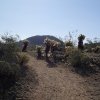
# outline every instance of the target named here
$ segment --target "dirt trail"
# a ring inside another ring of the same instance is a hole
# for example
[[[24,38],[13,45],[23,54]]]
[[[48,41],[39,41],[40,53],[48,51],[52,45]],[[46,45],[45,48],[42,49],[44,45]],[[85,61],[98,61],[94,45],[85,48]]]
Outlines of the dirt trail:
[[[98,99],[93,99],[93,98],[87,91],[87,85],[83,82],[85,82],[84,78],[83,78],[79,75],[72,72],[67,68],[65,68],[63,64],[59,65],[56,66],[49,63],[49,64],[43,60],[38,60],[30,56],[29,57],[30,59],[28,64],[29,66],[29,72],[27,74],[26,78],[24,80],[22,87],[21,87],[23,92],[22,95],[23,99],[17,99],[20,100],[100,100],[97,98]],[[34,71],[35,70],[37,77],[36,75],[36,80],[33,75],[34,74],[30,74],[30,72],[33,73]]]

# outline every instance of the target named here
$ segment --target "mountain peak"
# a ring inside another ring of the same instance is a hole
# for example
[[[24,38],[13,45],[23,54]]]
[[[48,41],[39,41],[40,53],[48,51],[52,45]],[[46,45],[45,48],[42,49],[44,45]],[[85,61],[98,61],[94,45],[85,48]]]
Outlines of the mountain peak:
[[[26,39],[30,42],[31,45],[43,45],[44,39],[47,37],[50,39],[54,40],[63,44],[63,41],[62,41],[54,36],[48,35],[41,35],[43,36],[39,35],[35,35],[37,36],[33,36]]]

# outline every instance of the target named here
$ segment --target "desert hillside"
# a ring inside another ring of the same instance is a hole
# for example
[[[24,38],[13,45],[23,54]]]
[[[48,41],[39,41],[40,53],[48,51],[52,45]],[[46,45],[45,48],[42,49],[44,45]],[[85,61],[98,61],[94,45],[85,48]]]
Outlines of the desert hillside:
[[[44,35],[42,36],[37,35],[37,36],[30,37],[25,40],[28,40],[31,46],[32,45],[43,45],[44,39],[47,37],[50,39],[60,42],[63,44],[63,41],[62,41],[56,37],[48,35]]]

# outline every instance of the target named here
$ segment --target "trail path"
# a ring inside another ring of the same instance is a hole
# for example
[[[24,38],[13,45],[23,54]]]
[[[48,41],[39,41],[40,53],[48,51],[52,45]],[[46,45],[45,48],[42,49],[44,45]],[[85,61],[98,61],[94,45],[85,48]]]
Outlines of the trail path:
[[[98,97],[96,97],[91,94],[90,95],[91,91],[95,88],[89,87],[89,86],[84,78],[79,75],[75,73],[70,71],[69,68],[63,67],[66,65],[60,64],[56,66],[46,62],[47,61],[42,60],[38,60],[30,56],[29,57],[30,59],[28,63],[29,68],[26,76],[25,79],[22,79],[22,84],[21,89],[22,93],[21,95],[23,99],[18,98],[20,99],[17,100],[99,100],[100,94],[98,94]],[[100,93],[100,89],[99,87],[99,92],[97,93]],[[34,78],[34,73],[35,75],[36,78]],[[95,91],[91,92],[94,93]],[[100,86],[99,83],[98,85]],[[35,70],[35,74],[34,72]]]

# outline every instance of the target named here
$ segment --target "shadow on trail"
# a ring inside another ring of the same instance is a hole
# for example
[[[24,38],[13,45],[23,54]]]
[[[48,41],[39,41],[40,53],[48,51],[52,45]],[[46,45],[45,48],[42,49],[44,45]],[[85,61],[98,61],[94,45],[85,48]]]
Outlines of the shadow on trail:
[[[10,85],[10,81],[9,83],[6,82],[5,84],[7,84],[7,86],[9,86],[9,87],[5,87],[7,89],[2,89],[1,83],[0,86],[0,100],[16,100],[20,98],[20,100],[23,100],[23,96],[28,96],[24,93],[27,93],[27,91],[25,91],[30,89],[26,86],[32,86],[32,88],[34,88],[35,90],[35,88],[39,83],[38,84],[38,79],[36,78],[37,76],[36,72],[34,70],[30,70],[28,67],[28,65],[25,65],[20,67],[21,68],[20,73],[19,79],[16,81],[14,82],[16,83],[12,83],[10,87]]]
[[[30,69],[30,66],[26,65],[27,66],[23,66],[21,70],[21,76],[18,82],[17,81],[16,90],[16,99],[14,100],[17,100],[17,98],[20,98],[22,99],[21,100],[24,100],[22,98],[24,97],[25,98],[27,98],[27,94],[26,96],[27,91],[29,91],[31,89],[35,89],[35,88],[39,83],[38,84],[37,73],[36,74],[35,70]],[[26,100],[28,99],[24,99]],[[30,87],[32,88],[29,88]],[[18,99],[18,100],[19,100],[19,99]]]
[[[93,68],[89,66],[90,67],[84,67],[86,66],[82,67],[73,67],[72,70],[73,71],[82,76],[91,76],[89,75],[94,74],[98,72],[99,71],[97,71]]]
[[[46,59],[47,65],[50,69],[51,68],[57,67],[57,64],[55,62],[48,59],[47,61]]]

